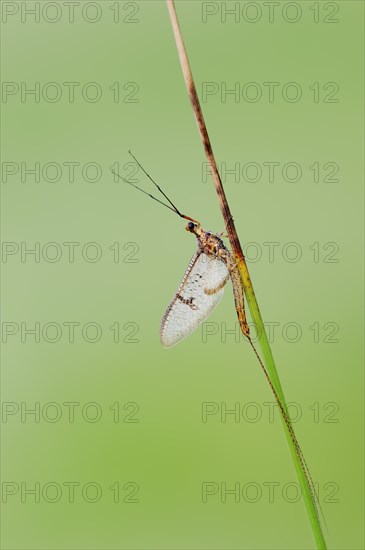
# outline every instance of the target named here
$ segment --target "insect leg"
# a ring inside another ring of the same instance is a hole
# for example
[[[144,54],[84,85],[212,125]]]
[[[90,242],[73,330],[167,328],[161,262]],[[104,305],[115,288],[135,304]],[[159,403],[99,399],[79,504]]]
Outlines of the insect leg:
[[[211,295],[215,294],[225,286],[230,277],[230,273],[228,272],[226,277],[214,288],[209,288],[204,289],[204,293],[208,295]]]

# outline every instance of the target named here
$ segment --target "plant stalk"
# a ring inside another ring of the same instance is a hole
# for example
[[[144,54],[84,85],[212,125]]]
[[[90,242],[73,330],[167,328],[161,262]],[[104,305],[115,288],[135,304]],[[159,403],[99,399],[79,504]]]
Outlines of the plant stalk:
[[[195,85],[181,33],[173,0],[166,0],[184,78],[206,155],[211,171],[221,210],[226,227],[233,253],[237,261],[247,301],[253,321],[259,336],[259,341],[265,364],[274,387],[282,404],[287,411],[284,395],[266,332],[245,259],[218,170]],[[303,470],[293,441],[287,425],[282,417],[285,433],[299,481],[317,548],[323,550],[327,548],[313,498],[305,474]]]

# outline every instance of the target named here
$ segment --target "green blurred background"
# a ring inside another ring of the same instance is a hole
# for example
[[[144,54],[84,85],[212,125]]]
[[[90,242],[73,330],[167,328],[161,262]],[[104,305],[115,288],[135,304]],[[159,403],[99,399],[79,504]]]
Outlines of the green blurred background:
[[[216,549],[313,548],[313,541],[303,502],[296,499],[295,474],[277,411],[273,422],[269,413],[273,398],[250,348],[233,333],[237,321],[230,287],[206,325],[178,346],[166,351],[159,343],[159,322],[196,246],[180,219],[111,176],[110,165],[127,178],[134,170],[128,151],[129,147],[182,210],[216,232],[224,226],[211,180],[203,175],[205,158],[183,82],[165,2],[82,2],[75,3],[72,23],[67,2],[2,2],[3,143],[2,148],[3,311],[2,426],[2,548],[16,549]],[[363,421],[362,312],[363,2],[280,2],[273,15],[266,2],[177,2],[177,10],[200,96],[207,88],[214,91],[202,104],[218,163],[228,169],[238,165],[239,174],[225,176],[226,190],[249,264],[263,317],[275,327],[273,349],[285,393],[301,416],[295,427],[319,490],[331,549],[363,549]],[[30,89],[39,85],[39,96],[21,95],[22,85]],[[133,177],[149,191],[151,183],[139,173]],[[239,417],[221,415],[223,409],[239,408]],[[74,102],[69,101],[67,82],[74,82]],[[203,484],[209,482],[212,493],[203,501]],[[26,248],[39,248],[39,257],[24,254]],[[241,490],[239,495],[224,494],[224,486]],[[39,180],[27,171],[39,163]],[[271,102],[268,82],[278,82]],[[224,88],[239,90],[240,96],[224,95]],[[39,323],[39,338],[26,332]],[[271,182],[267,163],[277,163]],[[214,414],[201,418],[206,402]],[[295,102],[289,100],[299,88],[303,96]],[[74,163],[74,179],[69,176],[70,163]],[[70,483],[75,483],[73,500],[69,493]],[[39,416],[25,413],[38,407]],[[74,262],[68,257],[74,245]],[[248,100],[261,91],[256,102]],[[93,102],[95,90],[102,96]]]

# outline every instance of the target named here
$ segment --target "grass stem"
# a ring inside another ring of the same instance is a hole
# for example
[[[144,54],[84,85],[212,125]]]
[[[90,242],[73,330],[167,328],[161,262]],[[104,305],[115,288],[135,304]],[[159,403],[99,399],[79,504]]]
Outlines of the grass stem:
[[[166,0],[185,82],[204,147],[205,152],[211,171],[220,206],[233,252],[238,264],[243,286],[253,322],[260,337],[259,341],[265,364],[271,380],[281,402],[287,411],[284,395],[281,385],[255,294],[250,276],[225,193],[218,170],[193,78],[186,51],[184,45],[173,0]],[[287,441],[290,449],[292,458],[298,477],[316,545],[318,549],[326,549],[326,545],[313,497],[288,427],[283,418],[282,419]]]

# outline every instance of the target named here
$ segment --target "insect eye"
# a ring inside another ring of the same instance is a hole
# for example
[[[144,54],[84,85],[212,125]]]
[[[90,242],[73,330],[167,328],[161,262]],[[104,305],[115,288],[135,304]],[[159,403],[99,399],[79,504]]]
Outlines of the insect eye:
[[[194,229],[195,225],[193,222],[189,222],[187,225],[188,230],[191,231]]]

